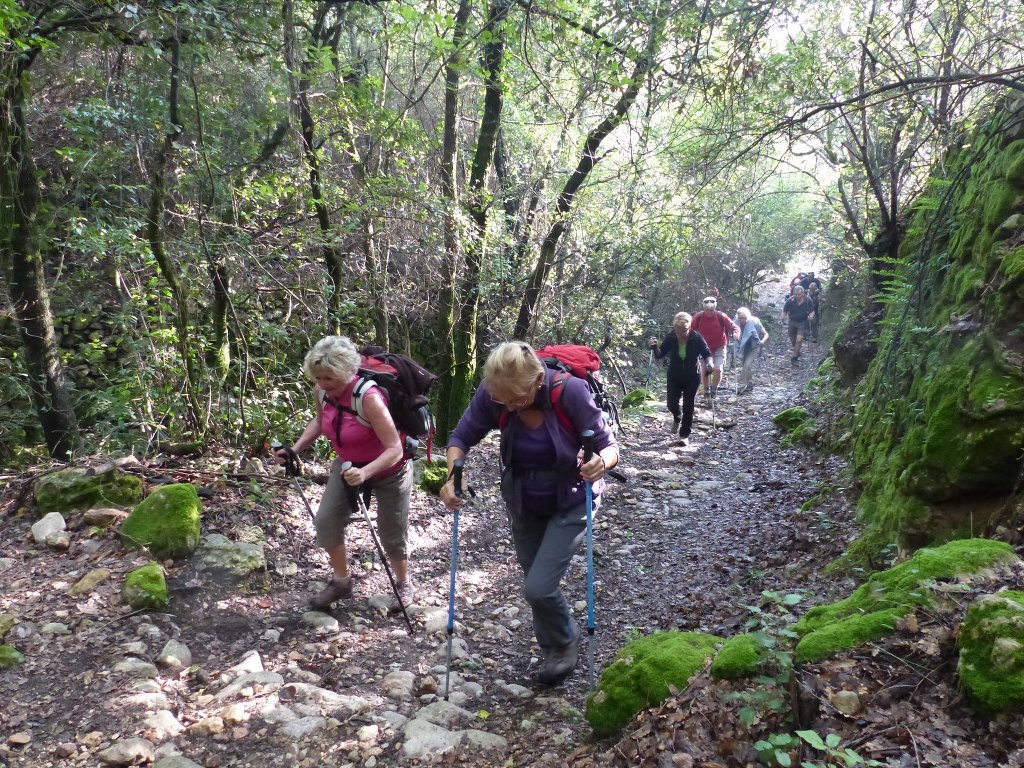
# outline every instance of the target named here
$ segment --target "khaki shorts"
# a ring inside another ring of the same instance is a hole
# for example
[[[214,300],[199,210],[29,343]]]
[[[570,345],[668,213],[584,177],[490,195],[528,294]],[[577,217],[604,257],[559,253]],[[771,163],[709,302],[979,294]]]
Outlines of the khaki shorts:
[[[377,528],[383,549],[388,556],[397,560],[408,559],[408,520],[412,482],[412,464],[407,461],[400,470],[388,476],[375,478],[372,484],[372,494],[377,500]],[[332,464],[330,477],[315,517],[316,541],[321,548],[330,549],[344,543],[345,529],[354,515],[362,516],[358,508],[353,510],[350,506],[341,472],[341,461],[336,459]]]
[[[720,371],[724,371],[724,368],[726,359],[727,347],[722,347],[712,352],[712,366]],[[703,358],[699,358],[700,369],[703,376],[704,370],[705,367]]]

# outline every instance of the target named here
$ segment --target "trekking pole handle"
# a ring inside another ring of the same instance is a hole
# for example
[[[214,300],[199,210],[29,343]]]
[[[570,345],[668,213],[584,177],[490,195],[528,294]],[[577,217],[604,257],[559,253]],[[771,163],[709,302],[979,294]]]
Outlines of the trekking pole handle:
[[[275,439],[270,442],[271,449],[275,454],[282,450],[286,452],[285,465],[286,476],[292,477],[296,477],[301,474],[300,464],[296,453],[291,446],[284,445],[281,441]]]
[[[585,464],[591,460],[594,452],[594,440],[595,434],[593,430],[588,429],[580,433],[584,452],[583,463]]]
[[[346,494],[353,508],[354,508],[358,505],[359,497],[359,487],[350,485],[342,479]],[[354,466],[351,461],[346,461],[341,464],[340,471],[343,474]]]
[[[461,498],[463,494],[462,483],[464,464],[464,460],[460,458],[453,461],[452,468],[453,486],[454,492],[457,497]]]

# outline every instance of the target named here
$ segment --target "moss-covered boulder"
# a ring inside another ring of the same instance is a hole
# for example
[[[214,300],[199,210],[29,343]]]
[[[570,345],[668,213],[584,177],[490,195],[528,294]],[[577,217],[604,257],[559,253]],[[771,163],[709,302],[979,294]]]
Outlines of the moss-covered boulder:
[[[959,673],[966,690],[987,709],[994,712],[1024,709],[1024,591],[1007,591],[980,597],[970,607],[960,635]]]
[[[122,586],[122,599],[134,610],[156,611],[164,609],[169,604],[169,596],[163,569],[159,564],[153,563],[134,570],[127,575]]]
[[[722,639],[708,634],[672,631],[656,633],[630,642],[618,651],[614,660],[603,672],[597,688],[587,699],[586,717],[597,736],[612,734],[627,725],[631,718],[642,709],[659,704],[671,694],[669,686],[682,689],[696,672],[701,670]]]
[[[758,633],[746,633],[728,639],[717,652],[712,663],[711,670],[712,677],[719,680],[749,677],[755,674],[765,658],[765,645],[767,637]]]
[[[840,428],[852,435],[854,472],[863,483],[859,504],[865,535],[850,549],[846,562],[868,563],[881,547],[893,544],[912,549],[974,535],[1010,522],[1013,506],[1004,500],[1017,491],[1021,455],[1024,450],[1024,244],[1024,141],[1016,139],[1016,128],[1024,114],[1024,102],[1007,102],[971,136],[950,150],[914,205],[896,259],[887,266],[883,288],[872,303],[884,314],[878,323],[855,332],[862,337],[874,339],[878,351],[851,397],[848,421]]]
[[[12,646],[5,644],[0,644],[0,669],[6,669],[22,662],[24,658],[23,655]]]
[[[111,467],[100,473],[87,468],[72,468],[49,473],[36,481],[34,489],[36,505],[42,512],[62,512],[79,508],[97,506],[130,507],[143,499],[143,484],[140,478],[123,472],[115,467]]]
[[[202,508],[198,493],[192,484],[171,484],[159,488],[137,506],[120,527],[119,531],[126,545],[140,547],[148,547],[155,557],[162,559],[186,557],[196,549],[200,540],[200,523]]]
[[[1001,542],[982,539],[969,539],[952,542],[937,548],[919,550],[911,559],[888,570],[874,574],[847,598],[834,604],[811,608],[793,627],[802,637],[796,647],[796,659],[802,662],[819,660],[839,651],[855,647],[863,643],[882,638],[894,630],[898,621],[919,607],[930,605],[935,596],[929,586],[936,582],[970,575],[999,564],[1010,563],[1017,559],[1011,547]]]

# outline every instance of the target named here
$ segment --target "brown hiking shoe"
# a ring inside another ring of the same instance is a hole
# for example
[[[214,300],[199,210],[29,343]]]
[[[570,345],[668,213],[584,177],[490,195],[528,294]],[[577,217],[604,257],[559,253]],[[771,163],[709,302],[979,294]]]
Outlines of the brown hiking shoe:
[[[337,578],[330,581],[325,588],[309,601],[310,607],[316,610],[328,610],[336,600],[352,597],[352,577],[349,576],[341,579]]]
[[[411,578],[404,582],[396,582],[397,590],[397,596],[393,598],[389,606],[389,612],[394,613],[402,612],[403,605],[408,610],[415,596],[415,590]],[[400,596],[401,602],[398,601]]]

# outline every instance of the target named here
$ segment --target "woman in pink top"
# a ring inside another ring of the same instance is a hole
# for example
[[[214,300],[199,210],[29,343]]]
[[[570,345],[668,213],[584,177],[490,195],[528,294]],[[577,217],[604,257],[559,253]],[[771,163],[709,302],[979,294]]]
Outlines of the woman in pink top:
[[[354,511],[345,485],[372,489],[378,503],[377,522],[381,543],[392,565],[402,602],[408,607],[414,596],[408,563],[408,518],[412,481],[411,464],[405,460],[400,437],[389,412],[385,393],[373,384],[362,394],[361,417],[352,406],[352,391],[360,379],[357,373],[361,358],[353,343],[345,336],[329,336],[320,340],[306,356],[302,370],[315,382],[314,395],[317,411],[291,449],[297,454],[310,447],[321,434],[329,438],[336,455],[327,485],[315,517],[317,544],[325,549],[333,569],[333,579],[310,602],[311,607],[325,611],[337,600],[351,596],[352,592],[345,541],[345,529]],[[287,449],[280,449],[275,457],[279,464],[287,460]],[[402,610],[397,598],[390,607],[395,611]],[[343,473],[340,466],[351,461],[352,467]]]

